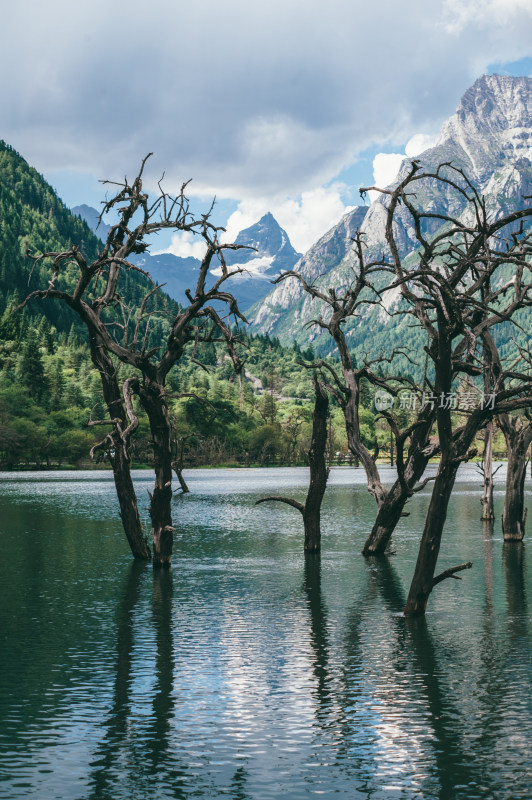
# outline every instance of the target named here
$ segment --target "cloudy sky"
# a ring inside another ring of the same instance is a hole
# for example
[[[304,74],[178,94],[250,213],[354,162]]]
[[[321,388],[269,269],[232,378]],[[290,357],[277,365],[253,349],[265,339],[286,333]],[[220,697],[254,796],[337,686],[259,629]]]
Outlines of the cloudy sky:
[[[463,92],[485,71],[532,75],[532,0],[330,0],[326,3],[313,0],[205,0],[193,4],[179,0],[68,0],[22,0],[3,5],[0,98],[2,126],[0,134],[53,184],[69,206],[88,202],[96,207],[104,195],[98,179],[132,176],[144,154],[154,151],[148,176],[153,186],[164,170],[169,191],[191,177],[190,193],[200,209],[216,194],[216,221],[227,225],[230,238],[270,209],[300,250],[304,250],[339,219],[346,208],[359,202],[357,187],[375,179],[381,185],[391,180],[401,154],[418,152],[436,136],[442,122],[453,113]],[[172,246],[179,255],[194,253],[194,242],[175,238]]]

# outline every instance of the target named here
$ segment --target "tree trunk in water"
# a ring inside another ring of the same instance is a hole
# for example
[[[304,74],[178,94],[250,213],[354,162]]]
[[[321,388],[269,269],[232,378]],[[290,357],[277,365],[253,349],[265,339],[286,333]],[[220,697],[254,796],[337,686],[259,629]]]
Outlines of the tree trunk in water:
[[[420,616],[425,613],[427,602],[434,585],[434,575],[450,498],[459,464],[459,460],[442,457],[442,459],[434,485],[418,555],[417,561],[404,612],[405,616]]]
[[[416,486],[422,477],[432,454],[432,450],[427,450],[433,418],[428,409],[423,423],[413,433],[407,461],[403,468],[402,459],[397,461],[399,474],[403,470],[403,480],[398,477],[380,505],[375,522],[361,552],[365,555],[375,555],[384,553],[389,543],[392,534],[401,518],[406,503],[413,493]]]
[[[307,552],[319,552],[321,548],[321,530],[319,509],[317,513],[303,514],[304,526],[304,550]]]
[[[172,488],[172,439],[170,419],[164,393],[164,386],[155,381],[145,379],[139,390],[139,397],[149,419],[154,459],[155,481],[153,492],[150,496],[150,515],[152,524],[153,546],[153,567],[170,567],[173,544],[173,530],[171,512]]]
[[[304,549],[308,552],[316,552],[320,550],[321,544],[321,537],[320,516],[322,500],[325,492],[329,471],[326,464],[325,452],[327,441],[327,419],[329,400],[327,395],[316,379],[314,379],[315,401],[311,446],[309,451],[310,481],[307,497],[303,512],[305,538],[304,543]]]
[[[123,528],[134,558],[147,561],[151,559],[151,554],[145,538],[138,510],[137,499],[132,480],[130,459],[128,451],[128,442],[121,439],[115,426],[115,431],[111,434],[114,447],[114,454],[110,458]],[[127,429],[128,423],[124,407],[124,403],[116,375],[116,370],[110,358],[98,341],[91,333],[89,337],[92,362],[99,372],[101,379],[104,399],[111,419],[118,419],[123,431]]]
[[[151,555],[142,527],[139,515],[136,496],[132,479],[129,459],[122,449],[118,447],[112,460],[112,464],[115,486],[120,507],[120,515],[129,545],[134,558],[147,561],[151,559]]]
[[[498,417],[505,437],[508,456],[505,499],[502,521],[503,532],[505,541],[522,541],[524,537],[527,511],[524,505],[524,492],[526,473],[526,461],[528,448],[532,441],[532,421],[523,422],[520,418],[512,417],[503,413]]]
[[[391,537],[400,519],[405,505],[410,495],[406,494],[401,486],[400,482],[397,480],[391,488],[383,502],[380,506],[378,512],[374,525],[364,545],[362,552],[365,556],[380,554],[384,553],[389,543]]]
[[[256,501],[256,505],[264,502],[273,501],[285,503],[297,509],[302,514],[304,523],[304,549],[306,553],[318,553],[321,546],[321,534],[320,517],[321,505],[327,482],[329,471],[326,464],[325,454],[327,439],[327,430],[328,396],[314,375],[313,381],[315,392],[315,400],[311,446],[308,453],[310,469],[310,482],[305,505],[291,498],[279,496],[270,496],[262,498]]]
[[[502,522],[504,541],[522,541],[524,537],[527,511],[524,506],[524,491],[526,468],[526,452],[527,446],[523,446],[524,442],[523,437],[518,435],[508,447],[508,457],[505,500]]]
[[[183,475],[183,471],[181,467],[176,466],[174,462],[173,467],[179,482],[183,494],[191,492],[190,491]]]
[[[484,442],[485,442],[483,462],[484,486],[482,501],[482,513],[481,520],[494,520],[493,485],[493,468],[492,463],[493,441],[493,420],[490,420],[486,428]]]

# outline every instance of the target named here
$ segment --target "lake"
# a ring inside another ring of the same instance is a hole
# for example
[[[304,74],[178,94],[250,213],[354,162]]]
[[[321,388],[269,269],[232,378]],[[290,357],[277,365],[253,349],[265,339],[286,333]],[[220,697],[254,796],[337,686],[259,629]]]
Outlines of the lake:
[[[302,499],[308,477],[306,469],[199,470],[186,472],[191,495],[174,497],[174,518],[177,529],[171,572],[132,563],[121,527],[111,474],[104,472],[0,473],[2,560],[0,566],[1,668],[0,673],[0,797],[75,800],[164,800],[172,798],[229,798],[236,800],[363,798],[374,800],[528,800],[532,795],[532,734],[531,559],[525,543],[503,544],[501,529],[504,469],[496,475],[496,518],[493,531],[479,522],[481,482],[474,465],[461,468],[443,540],[437,571],[470,560],[474,568],[434,588],[425,620],[406,621],[401,614],[412,575],[430,489],[413,499],[394,537],[392,556],[366,560],[359,554],[376,512],[361,469],[333,468],[323,507],[322,554],[304,558],[302,517],[295,509],[276,503],[253,505],[258,498],[276,492]],[[136,472],[135,482],[146,524],[151,473]],[[394,471],[383,468],[389,482]]]

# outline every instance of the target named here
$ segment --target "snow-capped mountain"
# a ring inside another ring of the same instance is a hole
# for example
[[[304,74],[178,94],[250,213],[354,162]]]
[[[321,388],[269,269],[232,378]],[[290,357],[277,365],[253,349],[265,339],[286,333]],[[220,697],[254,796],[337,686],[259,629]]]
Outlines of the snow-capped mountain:
[[[237,298],[240,308],[244,311],[267,294],[271,288],[271,280],[282,271],[292,269],[301,255],[294,250],[287,234],[279,225],[271,213],[267,213],[255,224],[240,232],[234,242],[247,248],[235,251],[228,250],[225,254],[225,261],[229,267],[242,266],[244,271],[227,281],[224,288]],[[185,258],[176,256],[170,253],[160,253],[155,255],[145,253],[134,258],[136,264],[150,273],[154,281],[159,284],[164,284],[164,290],[173,298],[182,304],[188,302],[185,293],[186,289],[193,290],[198,276],[200,261],[192,257]],[[72,213],[79,215],[100,238],[105,239],[110,227],[102,223],[98,227],[98,212],[90,206],[82,205],[72,209]],[[220,272],[220,266],[213,265],[212,280],[214,281]]]
[[[443,124],[437,144],[415,158],[425,167],[435,167],[444,161],[462,168],[488,200],[488,209],[494,217],[522,203],[522,195],[532,195],[532,78],[487,75],[478,79],[462,98],[455,114]],[[355,264],[352,239],[357,228],[363,231],[368,260],[378,255],[385,245],[385,201],[381,196],[370,206],[359,207],[349,213],[302,257],[295,269],[325,288],[340,287],[349,281]],[[295,338],[299,343],[315,340],[320,349],[327,351],[327,338],[315,327],[308,329],[305,325],[320,314],[319,301],[311,301],[295,279],[289,279],[278,286],[250,310],[251,331],[276,336],[286,343]],[[368,351],[371,344],[377,346],[392,334],[398,323],[388,318],[382,310],[369,313],[362,323],[353,320],[350,332],[352,348],[356,351]],[[423,196],[417,194],[418,201],[428,210],[446,211],[458,216],[462,210],[452,193],[443,191],[441,187],[425,186]],[[409,216],[400,207],[395,221],[398,240],[403,256],[411,251],[415,242]],[[409,168],[411,162],[405,158],[396,180],[400,180]],[[393,304],[396,298],[388,297],[388,305]]]
[[[267,213],[256,223],[238,234],[235,243],[249,249],[225,252],[225,261],[229,267],[243,266],[245,271],[226,282],[226,289],[236,296],[242,309],[247,309],[260,298],[264,297],[271,289],[270,281],[281,272],[293,268],[301,256],[292,246],[287,233],[280,226],[271,213]]]

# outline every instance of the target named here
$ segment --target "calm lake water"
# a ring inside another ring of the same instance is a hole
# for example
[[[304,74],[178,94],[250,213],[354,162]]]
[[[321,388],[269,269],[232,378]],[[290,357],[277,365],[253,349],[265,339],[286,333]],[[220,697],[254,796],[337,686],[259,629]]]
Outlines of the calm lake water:
[[[374,516],[374,502],[365,489],[362,470],[334,469],[324,501],[323,554],[305,559],[302,549],[302,519],[296,510],[276,503],[254,506],[255,499],[275,491],[303,498],[308,474],[304,469],[189,471],[190,495],[175,498],[176,539],[173,571],[158,572],[132,563],[119,522],[113,484],[108,473],[32,473],[0,475],[1,540],[0,797],[52,800],[162,800],[168,798],[229,798],[243,800],[318,798],[458,800],[523,800],[532,797],[531,557],[525,544],[504,545],[500,528],[503,470],[497,474],[496,525],[492,532],[480,523],[480,480],[473,466],[461,470],[442,546],[439,570],[471,559],[474,568],[434,589],[426,620],[406,622],[401,614],[415,561],[429,490],[416,497],[395,536],[393,556],[365,561],[359,553]],[[135,480],[146,520],[150,473],[138,472]]]

